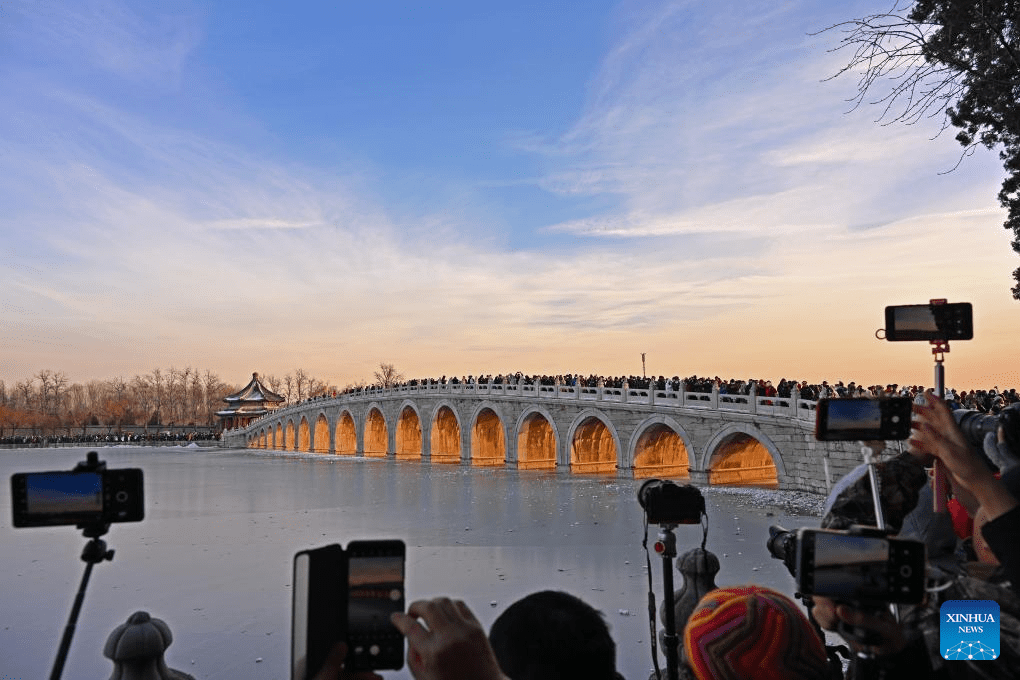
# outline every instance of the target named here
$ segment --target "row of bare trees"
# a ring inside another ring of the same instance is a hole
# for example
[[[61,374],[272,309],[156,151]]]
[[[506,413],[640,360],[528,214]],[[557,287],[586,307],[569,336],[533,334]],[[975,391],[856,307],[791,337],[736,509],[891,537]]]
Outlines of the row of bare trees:
[[[112,431],[131,426],[145,426],[157,429],[165,425],[212,427],[218,425],[215,412],[225,407],[224,397],[239,390],[242,386],[226,383],[210,370],[171,367],[167,370],[157,368],[146,374],[72,384],[65,372],[43,369],[28,379],[19,381],[9,386],[0,378],[0,438],[16,430],[28,430],[37,435],[84,432],[90,427],[105,427]],[[337,387],[299,368],[279,378],[273,375],[262,375],[261,379],[268,388],[284,397],[287,403],[339,392]],[[393,365],[383,363],[375,374],[377,385],[389,386],[400,381],[402,376]]]
[[[85,383],[71,383],[65,372],[43,369],[28,379],[16,382],[11,387],[0,379],[0,438],[8,431],[28,429],[39,435],[84,431],[89,427],[103,426],[113,430],[128,426],[149,426],[157,428],[166,425],[212,426],[216,424],[215,412],[224,406],[222,399],[239,387],[226,383],[210,370],[172,367],[166,370],[157,368],[150,373],[126,379],[119,377],[107,380],[92,380]]]
[[[284,397],[287,404],[318,396],[330,394],[337,392],[337,388],[325,381],[310,375],[306,370],[299,368],[287,374],[281,379],[273,375],[264,375],[259,377],[269,389]]]

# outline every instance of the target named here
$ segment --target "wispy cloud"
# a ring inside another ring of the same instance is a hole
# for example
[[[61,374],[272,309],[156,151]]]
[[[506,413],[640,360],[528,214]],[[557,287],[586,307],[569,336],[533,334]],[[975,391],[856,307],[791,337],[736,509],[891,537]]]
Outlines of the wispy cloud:
[[[103,70],[131,80],[148,82],[159,81],[171,85],[178,84],[184,63],[201,38],[197,17],[181,14],[179,6],[172,12],[142,15],[123,3],[112,0],[87,0],[71,3],[48,0],[38,0],[23,6],[24,24],[31,32],[21,39],[36,40],[45,47],[50,58],[65,59],[71,63],[85,61]],[[76,63],[73,67],[80,68],[84,64]]]
[[[17,94],[0,95],[0,173],[12,179],[0,188],[5,245],[0,250],[0,286],[7,318],[0,334],[19,350],[10,369],[16,377],[88,351],[98,374],[146,370],[172,356],[197,365],[283,371],[303,360],[353,378],[381,359],[443,371],[524,368],[521,362],[590,361],[591,369],[614,372],[613,357],[648,342],[678,362],[753,361],[759,337],[783,337],[769,349],[779,361],[804,361],[813,343],[825,343],[824,323],[865,323],[887,288],[896,287],[904,297],[921,295],[929,270],[952,267],[964,237],[984,254],[996,238],[995,159],[974,162],[953,178],[936,176],[956,152],[949,139],[931,145],[915,130],[875,127],[867,116],[844,116],[845,102],[818,81],[830,73],[832,57],[804,34],[820,23],[798,17],[807,3],[733,3],[664,2],[621,17],[620,32],[591,81],[587,103],[566,131],[542,130],[516,135],[513,148],[537,159],[542,172],[493,178],[487,186],[532,184],[558,196],[593,199],[565,218],[550,218],[537,236],[565,242],[553,251],[538,245],[509,248],[494,232],[501,214],[467,214],[456,201],[387,204],[377,198],[373,169],[350,164],[329,170],[148,114],[112,95],[64,81],[57,75],[35,79],[22,72]],[[50,3],[35,33],[121,78],[164,83],[181,78],[203,32],[194,18],[156,20],[106,2],[78,6],[65,17]],[[819,328],[793,336],[798,319],[819,320]],[[247,121],[245,110],[229,110],[222,115]]]

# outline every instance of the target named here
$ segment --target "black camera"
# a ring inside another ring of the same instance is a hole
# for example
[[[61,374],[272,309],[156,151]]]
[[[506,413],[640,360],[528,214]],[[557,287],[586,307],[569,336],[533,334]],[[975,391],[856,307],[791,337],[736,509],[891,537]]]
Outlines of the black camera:
[[[885,336],[887,341],[929,341],[969,340],[973,338],[972,305],[968,303],[960,303],[942,304],[931,303],[912,305],[888,306],[885,309]]]
[[[986,434],[990,433],[995,434],[999,426],[1003,427],[1007,444],[1014,455],[1020,455],[1020,402],[1004,408],[996,415],[982,413],[978,411],[963,409],[953,410],[954,417],[961,430],[973,446],[978,449],[982,448]]]
[[[637,493],[639,502],[646,514],[648,523],[662,525],[699,524],[706,511],[705,500],[700,490],[692,485],[679,485],[669,480],[649,479],[642,484]]]
[[[13,513],[13,526],[18,528],[43,526],[104,524],[144,520],[143,476],[142,469],[130,468],[110,470],[100,463],[97,468],[82,468],[71,471],[57,471],[13,474],[11,478],[11,486]]]
[[[909,438],[911,430],[912,401],[910,397],[875,398],[850,398],[820,399],[817,403],[815,437],[822,441],[844,441],[901,440]]]
[[[297,553],[294,559],[291,680],[303,680],[314,677],[321,669],[332,647],[340,641],[346,642],[348,650],[344,668],[355,671],[402,668],[404,656],[403,636],[391,623],[390,614],[404,611],[404,567],[406,548],[402,540],[378,540],[374,541],[351,541],[346,549],[336,544]]]

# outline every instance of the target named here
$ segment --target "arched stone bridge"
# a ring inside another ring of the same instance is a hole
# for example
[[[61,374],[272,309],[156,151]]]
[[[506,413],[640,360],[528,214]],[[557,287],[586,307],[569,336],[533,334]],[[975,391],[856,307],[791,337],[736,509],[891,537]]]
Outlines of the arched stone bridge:
[[[834,481],[860,463],[859,447],[846,443],[821,443],[813,439],[814,402],[793,398],[709,394],[649,389],[503,384],[436,384],[377,389],[305,401],[274,412],[244,427],[224,432],[224,443],[229,446],[443,463],[639,477],[689,479],[695,483],[776,485],[780,488],[826,492]]]

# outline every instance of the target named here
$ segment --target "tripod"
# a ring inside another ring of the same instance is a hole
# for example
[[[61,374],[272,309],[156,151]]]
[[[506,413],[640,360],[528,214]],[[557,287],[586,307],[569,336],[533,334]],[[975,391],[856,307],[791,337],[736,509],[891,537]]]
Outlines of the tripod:
[[[68,654],[89,579],[94,565],[113,558],[114,550],[107,550],[106,543],[99,538],[109,531],[109,523],[89,523],[77,525],[83,532],[83,536],[90,539],[83,549],[81,559],[86,562],[86,567],[65,628],[49,680],[59,680]],[[93,451],[87,453],[86,461],[75,466],[74,471],[83,471],[100,472],[106,469],[106,463],[99,461],[97,452]]]

